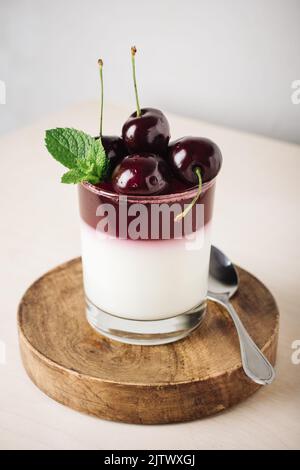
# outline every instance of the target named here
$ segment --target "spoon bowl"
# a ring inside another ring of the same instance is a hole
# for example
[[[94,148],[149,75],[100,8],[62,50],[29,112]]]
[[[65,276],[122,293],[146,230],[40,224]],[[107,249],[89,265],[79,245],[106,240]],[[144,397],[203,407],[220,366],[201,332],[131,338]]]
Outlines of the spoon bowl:
[[[238,288],[239,280],[238,274],[234,265],[224,253],[214,246],[211,246],[210,260],[209,269],[209,290],[214,293],[223,294],[228,294],[230,299],[236,292]]]
[[[242,363],[245,374],[256,383],[264,385],[269,384],[275,379],[275,372],[273,367],[251,338],[241,321],[235,309],[229,299],[236,293],[239,284],[239,280],[237,272],[233,264],[225,254],[212,245],[209,269],[208,290],[208,298],[218,303],[226,308],[232,319],[237,330],[240,346]]]

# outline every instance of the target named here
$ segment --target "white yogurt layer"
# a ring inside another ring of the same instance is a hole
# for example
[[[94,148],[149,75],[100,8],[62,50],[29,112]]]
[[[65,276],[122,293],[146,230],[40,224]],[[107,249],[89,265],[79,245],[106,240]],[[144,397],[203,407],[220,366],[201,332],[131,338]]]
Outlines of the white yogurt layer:
[[[186,312],[201,303],[206,298],[210,249],[210,224],[208,224],[197,233],[197,241],[177,240],[147,241],[134,241],[115,238],[109,238],[98,232],[82,221],[81,223],[82,253],[85,292],[90,301],[99,308],[109,313],[123,318],[139,320],[156,320],[171,317]]]

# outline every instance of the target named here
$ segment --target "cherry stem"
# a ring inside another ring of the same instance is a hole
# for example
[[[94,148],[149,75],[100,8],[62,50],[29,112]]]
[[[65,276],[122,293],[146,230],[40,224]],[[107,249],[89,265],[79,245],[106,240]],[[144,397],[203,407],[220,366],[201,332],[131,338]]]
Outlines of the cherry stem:
[[[186,209],[175,217],[175,220],[176,222],[184,218],[190,211],[196,203],[198,199],[200,196],[202,189],[202,183],[201,172],[199,167],[197,167],[194,172],[197,176],[198,180],[198,189],[197,193],[191,202],[186,208]]]
[[[136,79],[135,60],[135,55],[137,51],[136,47],[134,45],[132,48],[131,46],[131,50],[132,68],[133,78],[134,84],[134,88],[136,101],[137,113],[137,117],[140,117],[141,115],[141,111],[140,107],[138,94],[137,87]]]
[[[101,89],[100,110],[100,122],[99,129],[100,139],[102,136],[102,132],[103,114],[103,88],[104,90],[103,81],[103,63],[102,59],[100,59],[98,60],[99,70],[100,79]]]

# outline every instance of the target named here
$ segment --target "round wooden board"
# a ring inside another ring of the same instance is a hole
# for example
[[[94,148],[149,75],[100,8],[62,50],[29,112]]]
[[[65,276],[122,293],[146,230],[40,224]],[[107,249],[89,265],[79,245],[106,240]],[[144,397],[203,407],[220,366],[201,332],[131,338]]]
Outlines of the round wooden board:
[[[149,424],[178,422],[196,419],[221,411],[245,399],[260,387],[249,379],[243,372],[236,331],[226,311],[216,304],[209,301],[207,314],[201,326],[188,337],[175,343],[159,346],[140,346],[123,344],[106,338],[96,333],[86,321],[83,289],[81,259],[74,259],[50,271],[34,283],[26,292],[19,307],[18,317],[20,346],[23,363],[29,376],[36,385],[50,397],[74,409],[105,419],[135,423]],[[271,362],[275,363],[278,334],[279,314],[273,297],[263,284],[245,270],[238,268],[240,279],[240,288],[232,301],[249,333]]]

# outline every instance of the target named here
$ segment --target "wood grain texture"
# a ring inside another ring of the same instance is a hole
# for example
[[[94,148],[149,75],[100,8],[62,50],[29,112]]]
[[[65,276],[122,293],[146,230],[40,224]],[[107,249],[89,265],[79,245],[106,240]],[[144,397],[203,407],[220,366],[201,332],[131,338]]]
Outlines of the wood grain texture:
[[[20,304],[18,316],[20,348],[24,366],[32,381],[43,391],[55,400],[79,411],[110,420],[147,424],[176,422],[197,419],[223,410],[245,399],[261,387],[245,376],[241,364],[238,341],[234,325],[224,309],[209,301],[207,314],[202,325],[187,338],[175,343],[159,346],[144,346],[128,345],[113,341],[97,334],[86,321],[82,278],[81,259],[75,259],[54,269],[35,282],[26,292]],[[238,268],[240,277],[240,289],[234,298],[233,303],[245,326],[257,344],[273,364],[275,363],[278,336],[279,314],[273,297],[263,284],[245,270]]]

